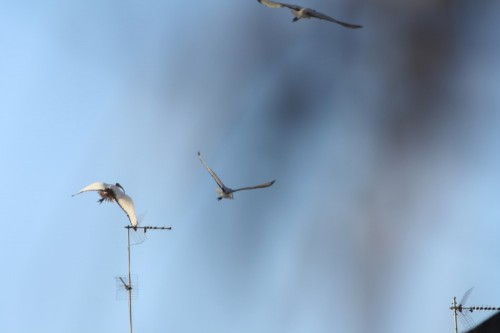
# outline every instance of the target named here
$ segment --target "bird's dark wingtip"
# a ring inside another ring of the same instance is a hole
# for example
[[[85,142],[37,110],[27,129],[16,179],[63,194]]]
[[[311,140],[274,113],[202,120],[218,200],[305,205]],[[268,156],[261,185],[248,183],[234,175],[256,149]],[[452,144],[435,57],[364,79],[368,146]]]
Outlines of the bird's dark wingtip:
[[[274,184],[276,180],[274,180],[269,183],[272,185]]]
[[[341,24],[344,26],[348,28],[355,29],[363,28],[363,26],[362,25],[352,24],[346,23],[348,24]]]

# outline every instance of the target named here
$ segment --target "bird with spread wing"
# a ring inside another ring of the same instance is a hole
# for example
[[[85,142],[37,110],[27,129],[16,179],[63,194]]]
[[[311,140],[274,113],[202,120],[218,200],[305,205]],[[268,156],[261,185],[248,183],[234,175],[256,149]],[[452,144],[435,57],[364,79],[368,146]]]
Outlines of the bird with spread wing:
[[[78,192],[72,195],[74,196],[84,192],[93,191],[97,191],[101,198],[98,201],[100,205],[103,201],[116,202],[125,213],[129,219],[129,220],[135,231],[138,225],[138,221],[136,216],[133,202],[131,198],[126,194],[122,186],[118,182],[114,185],[101,182],[95,182],[85,187]]]
[[[219,187],[219,188],[215,189],[219,196],[216,200],[221,200],[224,198],[229,199],[233,199],[233,193],[238,191],[255,189],[264,188],[268,187],[274,184],[275,180],[268,182],[255,186],[246,187],[235,189],[228,188],[221,180],[217,175],[205,162],[201,156],[200,152],[198,152],[198,156],[201,162],[205,167],[213,178]]]
[[[353,24],[337,20],[329,16],[316,11],[312,9],[296,5],[278,2],[267,0],[256,0],[260,3],[268,7],[273,8],[280,8],[284,7],[289,8],[294,16],[293,22],[299,21],[297,20],[302,19],[316,18],[329,21],[343,26],[349,28],[353,29],[362,28],[362,25]]]

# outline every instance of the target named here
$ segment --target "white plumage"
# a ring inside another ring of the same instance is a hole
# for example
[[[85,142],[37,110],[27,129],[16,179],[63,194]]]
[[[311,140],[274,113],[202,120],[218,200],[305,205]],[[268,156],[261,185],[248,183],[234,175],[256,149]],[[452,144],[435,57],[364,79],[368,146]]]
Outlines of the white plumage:
[[[215,189],[219,196],[217,199],[220,200],[224,198],[229,199],[233,199],[233,193],[238,191],[255,189],[268,187],[274,184],[275,180],[255,186],[246,187],[235,189],[228,188],[221,180],[217,175],[205,162],[201,156],[200,152],[198,152],[198,156],[201,162],[205,167],[216,182],[220,188]]]
[[[122,186],[118,182],[114,185],[101,182],[95,182],[85,187],[78,192],[72,195],[74,196],[81,193],[89,191],[97,191],[101,198],[101,199],[97,201],[101,204],[104,201],[116,202],[125,213],[129,219],[132,226],[136,229],[138,223],[132,199],[126,194]]]
[[[300,6],[267,0],[256,0],[260,3],[268,7],[273,8],[279,8],[284,7],[289,8],[294,16],[293,23],[303,18],[307,19],[310,18],[316,18],[329,21],[343,26],[352,29],[361,28],[362,26],[360,25],[343,22],[309,8],[304,7]]]

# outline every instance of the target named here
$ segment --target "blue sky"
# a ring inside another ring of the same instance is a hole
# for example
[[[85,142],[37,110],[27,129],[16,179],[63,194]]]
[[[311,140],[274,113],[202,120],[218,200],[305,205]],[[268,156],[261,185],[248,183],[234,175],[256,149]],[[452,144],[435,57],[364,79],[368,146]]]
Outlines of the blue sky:
[[[138,298],[134,302],[135,332],[452,332],[451,300],[474,285],[469,304],[500,306],[499,269],[495,264],[500,254],[499,234],[500,98],[498,91],[500,73],[497,12],[499,5],[492,1],[473,6],[462,1],[446,7],[435,2],[343,2],[311,1],[306,4],[346,21],[365,25],[355,32],[320,20],[292,23],[288,11],[262,7],[256,1],[170,2],[152,1],[5,2],[0,11],[0,127],[3,228],[0,283],[2,288],[0,332],[122,332],[128,329],[127,301],[115,300],[115,277],[127,272],[126,217],[115,204],[97,205],[97,194],[70,195],[94,181],[120,182],[132,197],[143,225],[173,226],[173,231],[149,232],[147,241],[132,248],[132,273],[139,278]],[[277,179],[272,188],[235,193],[235,200],[216,201],[215,184],[196,157],[198,150],[230,188]],[[473,314],[478,323],[487,315]]]

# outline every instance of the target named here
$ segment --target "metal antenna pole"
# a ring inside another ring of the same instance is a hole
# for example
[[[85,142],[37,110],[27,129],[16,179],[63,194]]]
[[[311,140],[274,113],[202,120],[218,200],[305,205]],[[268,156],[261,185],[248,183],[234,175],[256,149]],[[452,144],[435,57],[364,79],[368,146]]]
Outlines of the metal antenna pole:
[[[127,229],[128,241],[128,285],[126,286],[128,293],[129,314],[130,329],[130,333],[133,333],[132,314],[132,293],[131,272],[131,263],[130,242],[130,228]]]
[[[131,270],[131,254],[130,233],[130,229],[134,229],[135,232],[138,229],[142,229],[145,234],[147,230],[170,230],[173,228],[171,227],[143,226],[141,227],[139,226],[133,227],[129,225],[125,226],[127,230],[128,242],[128,283],[125,283],[121,277],[119,278],[124,286],[128,293],[129,315],[130,329],[130,333],[133,333],[132,309],[132,291],[133,293]]]
[[[458,333],[457,316],[457,308],[456,297],[453,297],[452,308],[451,308],[453,311],[454,321],[455,329],[455,333]]]

